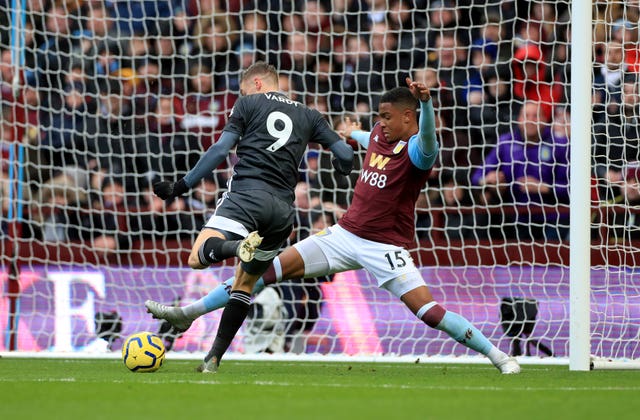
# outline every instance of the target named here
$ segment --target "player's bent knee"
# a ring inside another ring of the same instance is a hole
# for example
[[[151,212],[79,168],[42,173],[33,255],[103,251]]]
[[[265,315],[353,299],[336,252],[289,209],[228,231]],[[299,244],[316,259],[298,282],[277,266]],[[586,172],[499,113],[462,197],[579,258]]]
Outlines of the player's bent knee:
[[[190,268],[195,269],[203,269],[208,267],[208,265],[203,265],[201,262],[199,257],[197,253],[191,253],[188,258],[188,264]]]

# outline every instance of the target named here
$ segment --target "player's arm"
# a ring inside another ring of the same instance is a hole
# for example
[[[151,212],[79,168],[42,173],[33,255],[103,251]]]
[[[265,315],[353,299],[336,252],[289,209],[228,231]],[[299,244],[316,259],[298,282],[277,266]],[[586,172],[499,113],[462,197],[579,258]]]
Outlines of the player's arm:
[[[353,168],[353,161],[354,153],[352,147],[346,143],[342,141],[338,141],[330,145],[330,149],[334,156],[332,160],[332,163],[336,171],[343,175],[349,175]]]
[[[414,82],[407,78],[407,83],[414,96],[419,100],[420,104],[419,130],[418,134],[410,138],[408,146],[408,151],[410,159],[415,166],[423,170],[429,170],[433,165],[438,155],[439,147],[436,136],[435,121],[435,114],[431,98],[428,87],[422,83]]]
[[[311,141],[318,143],[326,148],[329,148],[333,155],[331,162],[335,170],[342,175],[349,175],[353,167],[353,159],[354,153],[352,147],[342,140],[339,134],[332,129],[324,118],[320,114],[315,111],[317,113],[315,122],[314,133]]]
[[[226,158],[230,151],[239,141],[240,135],[234,132],[228,131],[223,131],[220,139],[207,150],[200,158],[194,167],[182,178],[176,182],[162,181],[154,184],[153,189],[155,194],[164,200],[168,200],[181,195],[185,193],[195,186],[204,177],[209,174],[219,166]]]
[[[362,124],[357,121],[351,121],[349,117],[346,117],[344,121],[345,123],[345,128],[337,132],[342,138],[347,139],[351,138],[359,143],[363,147],[366,149],[368,147],[371,133],[367,131],[362,130]]]

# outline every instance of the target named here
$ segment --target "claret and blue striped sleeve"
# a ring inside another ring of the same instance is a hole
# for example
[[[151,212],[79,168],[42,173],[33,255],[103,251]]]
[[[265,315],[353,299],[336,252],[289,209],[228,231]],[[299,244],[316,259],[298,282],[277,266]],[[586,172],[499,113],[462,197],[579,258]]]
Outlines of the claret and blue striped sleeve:
[[[420,104],[421,110],[419,122],[419,132],[409,139],[408,147],[408,151],[411,162],[417,167],[423,170],[429,169],[434,165],[439,149],[439,145],[436,138],[435,121],[435,116],[432,101],[431,99],[425,102],[421,101]]]

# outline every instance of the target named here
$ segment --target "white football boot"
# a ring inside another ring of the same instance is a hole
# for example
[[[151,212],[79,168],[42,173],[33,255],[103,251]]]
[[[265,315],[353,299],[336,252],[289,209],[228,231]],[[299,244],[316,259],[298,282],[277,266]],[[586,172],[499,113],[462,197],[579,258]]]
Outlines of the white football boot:
[[[237,256],[244,262],[250,262],[254,258],[257,247],[262,243],[263,237],[259,236],[257,231],[252,231],[246,238],[242,240],[236,252]]]
[[[496,368],[498,368],[502,374],[520,374],[521,370],[520,366],[514,357],[508,357],[495,364]]]
[[[153,318],[166,320],[177,330],[181,332],[188,330],[191,325],[193,320],[186,316],[180,307],[168,306],[159,303],[148,299],[145,303],[145,307],[147,308],[147,312],[152,314]]]

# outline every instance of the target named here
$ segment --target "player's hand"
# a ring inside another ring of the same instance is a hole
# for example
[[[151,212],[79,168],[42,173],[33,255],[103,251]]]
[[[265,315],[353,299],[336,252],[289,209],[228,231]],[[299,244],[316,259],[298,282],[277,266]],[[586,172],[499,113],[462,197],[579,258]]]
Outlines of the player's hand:
[[[362,123],[358,121],[351,121],[350,117],[345,117],[344,121],[345,127],[341,130],[338,131],[339,136],[346,140],[350,138],[353,131],[362,130]]]
[[[406,80],[407,85],[415,98],[422,102],[428,102],[431,98],[429,89],[424,83],[420,82],[413,81],[411,78],[407,77]]]
[[[175,183],[168,181],[161,181],[153,184],[153,189],[154,193],[159,197],[164,200],[169,200],[174,198],[183,194],[189,190],[184,180],[185,179],[181,179]]]

